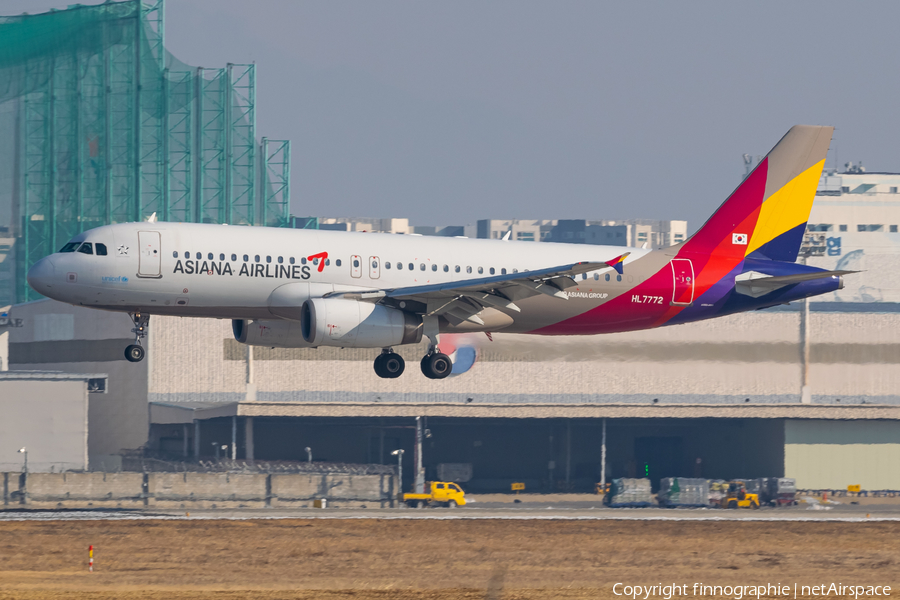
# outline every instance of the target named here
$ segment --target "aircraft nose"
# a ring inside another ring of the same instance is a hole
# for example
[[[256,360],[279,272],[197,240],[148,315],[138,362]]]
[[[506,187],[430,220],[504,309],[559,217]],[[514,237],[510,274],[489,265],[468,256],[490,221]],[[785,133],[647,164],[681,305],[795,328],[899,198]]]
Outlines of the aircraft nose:
[[[55,282],[56,269],[48,256],[41,259],[30,268],[27,274],[27,282],[36,292],[46,295]]]

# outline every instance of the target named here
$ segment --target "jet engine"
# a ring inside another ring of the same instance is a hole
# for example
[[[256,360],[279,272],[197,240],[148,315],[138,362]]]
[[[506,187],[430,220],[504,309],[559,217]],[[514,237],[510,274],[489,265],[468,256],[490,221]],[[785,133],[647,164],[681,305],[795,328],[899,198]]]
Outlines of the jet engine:
[[[311,298],[302,305],[300,324],[303,338],[310,346],[325,346],[375,348],[414,343],[418,343],[422,337],[422,317],[399,310],[371,303],[339,298]]]
[[[301,331],[301,324],[295,321],[281,320],[271,319],[273,320],[232,320],[232,326],[235,339],[241,343],[253,346],[262,346],[284,348],[307,348],[312,346],[304,340]]]

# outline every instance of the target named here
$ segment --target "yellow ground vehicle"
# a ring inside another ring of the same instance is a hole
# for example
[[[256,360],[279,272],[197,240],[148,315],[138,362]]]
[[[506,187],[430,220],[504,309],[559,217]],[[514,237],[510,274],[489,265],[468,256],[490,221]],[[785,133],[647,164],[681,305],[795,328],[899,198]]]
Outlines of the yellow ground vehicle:
[[[726,496],[721,501],[722,508],[745,508],[758,509],[760,506],[758,494],[747,492],[744,482],[740,481],[730,481]]]
[[[434,504],[440,504],[453,509],[457,506],[464,506],[466,503],[463,490],[455,483],[449,482],[426,482],[426,493],[422,494],[407,493],[403,495],[403,499],[409,506],[414,507],[421,503],[425,505]]]

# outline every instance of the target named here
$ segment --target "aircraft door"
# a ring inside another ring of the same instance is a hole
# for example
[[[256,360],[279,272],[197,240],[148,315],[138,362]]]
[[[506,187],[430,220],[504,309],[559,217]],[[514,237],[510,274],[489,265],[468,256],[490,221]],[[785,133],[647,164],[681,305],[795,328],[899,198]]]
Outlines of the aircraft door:
[[[370,268],[369,275],[371,279],[378,279],[380,276],[380,258],[372,256],[369,260]]]
[[[677,305],[686,306],[692,304],[694,297],[694,273],[692,263],[690,259],[676,259],[672,260],[670,264],[673,272],[673,296],[671,305]]]
[[[351,276],[354,278],[361,278],[362,268],[361,257],[358,255],[352,255],[350,260],[351,266]]]
[[[138,277],[153,278],[161,278],[161,258],[160,235],[159,231],[138,231],[139,243],[138,242],[139,253],[139,260]]]

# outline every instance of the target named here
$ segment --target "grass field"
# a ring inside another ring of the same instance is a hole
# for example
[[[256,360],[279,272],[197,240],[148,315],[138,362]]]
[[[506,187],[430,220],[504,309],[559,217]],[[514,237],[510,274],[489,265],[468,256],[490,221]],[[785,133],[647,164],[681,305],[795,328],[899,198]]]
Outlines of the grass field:
[[[900,523],[882,523],[457,520],[297,520],[92,521],[0,522],[0,600],[68,599],[73,598],[143,600],[211,598],[361,600],[394,598],[439,600],[484,598],[500,600],[614,598],[612,584],[680,584],[759,585],[768,583],[892,585],[896,596],[900,579]],[[87,547],[95,546],[95,573],[87,573]]]

